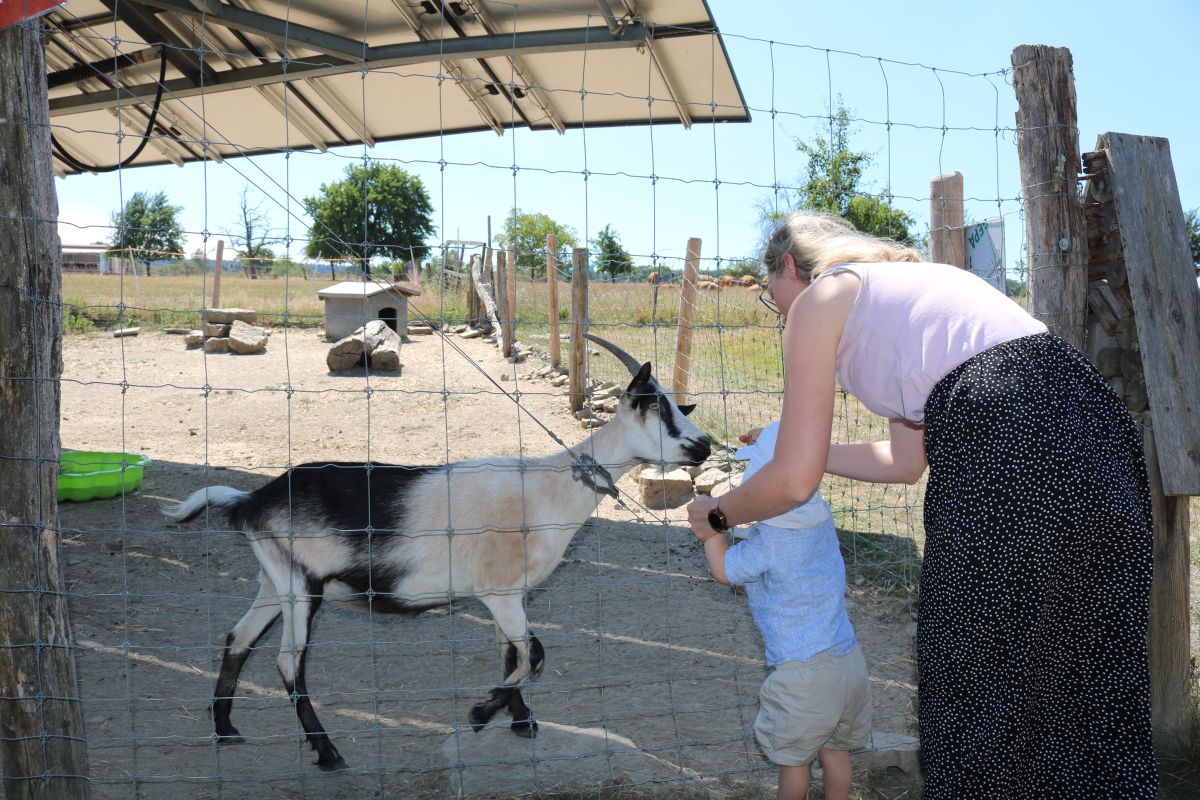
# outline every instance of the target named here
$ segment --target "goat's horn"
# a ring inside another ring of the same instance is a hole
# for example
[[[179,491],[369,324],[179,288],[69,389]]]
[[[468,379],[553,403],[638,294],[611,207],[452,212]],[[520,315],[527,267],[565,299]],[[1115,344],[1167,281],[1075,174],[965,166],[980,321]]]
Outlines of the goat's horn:
[[[641,363],[631,355],[611,342],[587,332],[584,337],[609,350],[629,370],[631,374],[636,376],[641,368]]]

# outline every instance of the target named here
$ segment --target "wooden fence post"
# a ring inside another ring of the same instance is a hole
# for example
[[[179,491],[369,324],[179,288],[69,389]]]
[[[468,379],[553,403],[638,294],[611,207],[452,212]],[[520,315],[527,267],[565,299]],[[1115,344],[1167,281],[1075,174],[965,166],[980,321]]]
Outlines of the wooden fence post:
[[[516,328],[517,320],[516,289],[516,269],[517,261],[515,247],[510,246],[507,251],[506,268],[507,273],[506,282],[508,314],[506,318],[507,326],[507,348],[506,357],[515,355]]]
[[[1169,146],[1165,139],[1109,132],[1099,137],[1095,151],[1084,156],[1088,180],[1083,199],[1091,250],[1092,281],[1088,302],[1098,322],[1115,340],[1124,400],[1142,427],[1153,507],[1154,558],[1150,616],[1151,697],[1156,745],[1160,753],[1190,753],[1191,737],[1189,602],[1189,510],[1186,495],[1200,495],[1200,303]]]
[[[932,261],[967,268],[964,233],[964,185],[962,172],[955,172],[932,179],[931,184],[930,217],[930,256]]]
[[[688,239],[681,291],[672,387],[677,403],[684,404],[688,387],[694,326],[695,299],[698,276],[698,266],[702,242],[700,238],[692,238]]]
[[[216,255],[213,279],[213,292],[212,309],[220,308],[220,294],[223,263],[224,241],[219,239],[217,243]]]
[[[0,97],[0,149],[6,168],[5,185],[0,191],[0,322],[0,495],[0,669],[0,768],[5,798],[90,798],[85,732],[79,700],[65,592],[59,561],[60,539],[56,498],[59,455],[61,344],[61,249],[56,227],[58,210],[52,171],[47,90],[41,24],[37,19],[0,30],[0,74],[5,82]]]
[[[549,328],[549,351],[551,367],[557,369],[561,363],[561,353],[558,312],[557,275],[557,239],[556,234],[548,234],[546,238],[546,252],[548,296]]]
[[[495,280],[494,286],[499,328],[495,333],[503,357],[509,356],[511,351],[510,326],[509,321],[511,313],[509,306],[507,259],[507,253],[504,249],[496,251]]]
[[[1013,84],[1018,102],[1016,117],[1018,152],[1026,222],[1029,312],[1083,353],[1085,344],[1088,248],[1083,213],[1077,201],[1080,164],[1075,91],[1070,50],[1064,48],[1024,45],[1014,49],[1011,59],[1014,67]]]
[[[585,366],[586,340],[584,336],[588,331],[588,250],[584,248],[575,248],[573,252],[572,297],[572,329],[569,372],[569,405],[572,412],[581,410],[585,399]]]

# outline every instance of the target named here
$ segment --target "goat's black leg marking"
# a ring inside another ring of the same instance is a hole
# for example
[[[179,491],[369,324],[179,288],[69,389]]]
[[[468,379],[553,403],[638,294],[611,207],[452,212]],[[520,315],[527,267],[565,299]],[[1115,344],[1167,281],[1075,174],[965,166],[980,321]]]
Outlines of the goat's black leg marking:
[[[281,609],[277,602],[272,602],[275,591],[268,578],[260,576],[260,590],[255,602],[226,638],[219,675],[214,691],[212,710],[214,729],[220,743],[225,744],[241,743],[246,741],[230,721],[231,708],[241,669],[255,646],[279,616]]]
[[[519,689],[513,689],[510,695],[508,705],[508,711],[513,721],[510,725],[510,730],[517,735],[526,738],[536,738],[538,726]],[[544,648],[536,636],[530,636],[530,678],[541,673],[544,663]],[[511,650],[506,655],[506,671],[510,674],[516,666],[516,649],[510,645]]]
[[[315,713],[306,685],[305,670],[308,637],[313,619],[321,603],[323,587],[318,583],[310,581],[307,602],[297,601],[292,609],[284,610],[295,618],[293,646],[296,650],[295,680],[290,683],[284,663],[280,665],[286,688],[293,700],[300,723],[305,732],[308,743],[318,754],[316,765],[321,769],[327,771],[346,769],[348,765],[340,755],[328,736]],[[304,605],[307,605],[307,615],[300,617]]]
[[[469,717],[473,730],[478,733],[494,716],[500,709],[508,706],[510,702],[510,695],[516,690],[500,687],[496,687],[489,692],[488,699],[477,703],[470,710]]]

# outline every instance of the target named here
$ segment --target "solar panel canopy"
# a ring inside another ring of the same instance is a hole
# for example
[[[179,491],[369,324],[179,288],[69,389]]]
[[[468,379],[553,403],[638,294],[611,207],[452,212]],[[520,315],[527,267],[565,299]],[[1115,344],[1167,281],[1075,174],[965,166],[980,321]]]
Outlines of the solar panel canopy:
[[[560,0],[529,5],[475,0],[379,0],[370,3],[303,0],[74,0],[46,15],[48,80],[56,173],[63,175],[116,164],[136,166],[332,147],[476,131],[502,132],[513,127],[562,132],[572,128],[669,123],[684,124],[749,121],[749,114],[718,30],[705,0]]]

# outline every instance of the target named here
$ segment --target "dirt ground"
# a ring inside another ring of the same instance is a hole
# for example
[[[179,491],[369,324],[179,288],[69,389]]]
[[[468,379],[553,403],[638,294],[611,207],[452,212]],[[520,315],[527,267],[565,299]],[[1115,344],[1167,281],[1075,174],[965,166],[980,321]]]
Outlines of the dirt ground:
[[[411,619],[370,614],[325,604],[315,624],[307,681],[323,723],[352,769],[335,775],[317,771],[275,668],[279,628],[270,631],[246,665],[232,716],[248,743],[219,747],[212,740],[209,710],[220,644],[257,592],[256,563],[241,534],[196,524],[167,525],[157,507],[210,483],[253,489],[291,464],[314,460],[364,460],[429,464],[489,454],[546,454],[558,449],[549,435],[496,387],[519,388],[524,409],[570,444],[586,435],[566,409],[565,390],[530,376],[541,361],[509,365],[485,342],[415,335],[402,351],[403,371],[398,374],[329,374],[324,359],[327,345],[314,330],[274,331],[266,354],[242,356],[187,351],[180,337],[154,331],[119,340],[105,333],[66,337],[61,442],[67,448],[135,451],[151,457],[140,492],[122,498],[61,505],[65,566],[96,797],[101,798],[333,798],[446,796],[450,767],[441,751],[448,736],[472,737],[465,713],[499,679],[494,636],[486,610],[473,601]],[[757,754],[751,729],[764,670],[761,641],[742,596],[708,579],[702,549],[685,529],[683,508],[658,513],[639,507],[631,478],[621,480],[628,509],[607,498],[578,533],[558,570],[529,597],[529,619],[546,648],[546,669],[525,695],[539,720],[618,733],[676,771],[674,791],[706,775],[722,785],[772,786],[774,773]],[[906,596],[851,583],[850,613],[872,673],[877,730],[914,734],[910,604]],[[512,735],[510,764],[530,760],[529,742]]]

